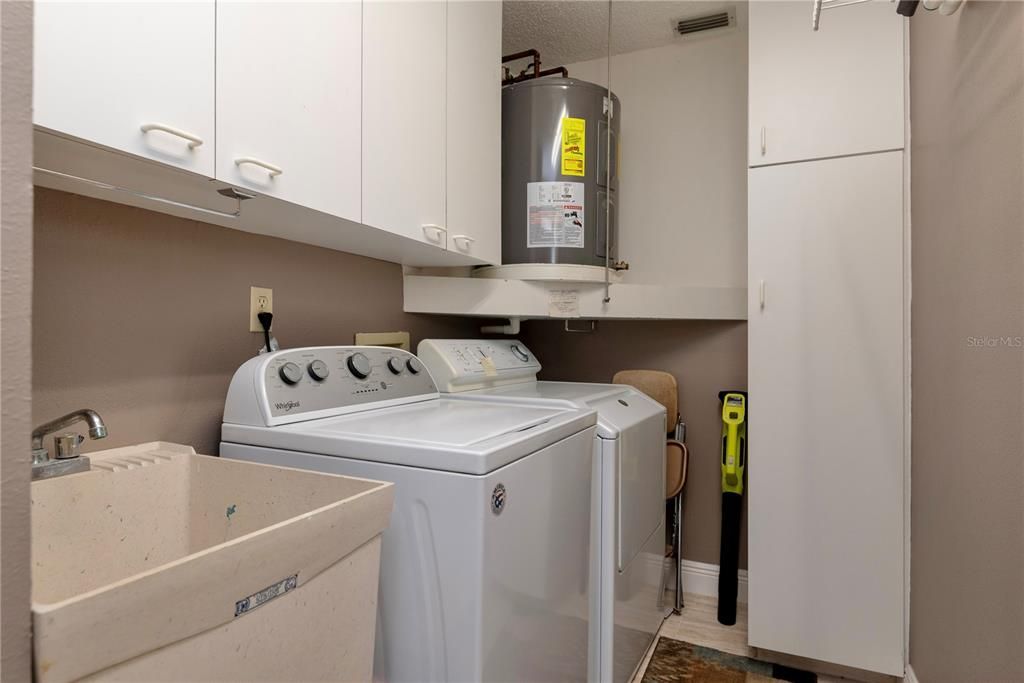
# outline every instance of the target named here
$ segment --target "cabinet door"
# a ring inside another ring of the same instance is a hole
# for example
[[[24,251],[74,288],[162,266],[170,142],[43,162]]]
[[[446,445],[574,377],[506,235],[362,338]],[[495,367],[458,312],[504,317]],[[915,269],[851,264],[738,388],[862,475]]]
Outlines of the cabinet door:
[[[904,593],[904,305],[903,152],[884,153],[749,170],[749,532],[749,641],[754,646],[898,676],[903,675]]]
[[[499,74],[502,27],[501,3],[475,0],[452,0],[447,6],[447,99],[446,218],[450,249],[493,264],[501,263],[501,199],[501,87]]]
[[[217,179],[351,220],[360,220],[360,101],[361,3],[357,1],[291,2],[218,2],[217,27]]]
[[[904,20],[887,0],[870,2],[824,11],[819,32],[812,31],[810,1],[755,0],[749,4],[749,160],[750,166],[904,148]]]
[[[214,63],[215,7],[214,0],[195,0],[191,2],[60,2],[40,0],[35,3],[34,50],[34,122],[39,126],[212,177],[214,168]]]
[[[363,182],[363,222],[371,226],[446,248],[445,226],[445,3],[430,0],[403,2],[368,0],[363,5],[363,135],[362,158]]]

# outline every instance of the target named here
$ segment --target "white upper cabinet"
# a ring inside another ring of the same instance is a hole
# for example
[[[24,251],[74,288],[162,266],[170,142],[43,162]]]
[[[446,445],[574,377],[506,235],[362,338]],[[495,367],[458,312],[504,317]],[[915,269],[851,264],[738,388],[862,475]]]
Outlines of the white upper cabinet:
[[[753,0],[749,8],[749,164],[754,166],[904,148],[904,18],[896,14],[893,3],[881,0],[829,10],[822,15],[819,32],[811,29],[811,1]]]
[[[215,4],[213,0],[194,0],[190,2],[80,3],[43,0],[35,2],[34,59],[34,122],[39,126],[208,176],[214,174],[214,70]]]
[[[445,223],[445,55],[446,3],[429,0],[410,2],[367,0],[363,6],[362,196],[363,200],[362,221],[368,225],[445,248],[449,245]]]
[[[223,220],[236,228],[422,266],[471,265],[500,262],[500,91],[501,3],[461,0],[338,0],[302,2],[249,0],[129,1],[116,2],[39,0],[35,5],[35,124],[50,153],[36,181],[97,193],[103,198],[216,222]],[[216,194],[227,185],[254,191],[257,197],[241,206]],[[135,165],[118,151],[145,158],[143,172]],[[172,166],[196,173],[196,177],[170,171]]]
[[[454,0],[447,5],[447,38],[446,175],[447,193],[446,222],[449,249],[495,264],[501,263],[501,163],[501,96],[499,71],[502,35],[501,3],[469,0]]]
[[[361,3],[357,1],[326,2],[218,2],[216,23],[217,29],[217,179],[350,220],[360,221],[361,90]]]

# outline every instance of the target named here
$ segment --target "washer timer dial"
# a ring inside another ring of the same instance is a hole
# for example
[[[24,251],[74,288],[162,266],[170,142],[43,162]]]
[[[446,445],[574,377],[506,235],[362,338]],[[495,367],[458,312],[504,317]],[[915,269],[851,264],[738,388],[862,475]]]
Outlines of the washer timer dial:
[[[315,359],[308,364],[307,369],[310,376],[318,382],[326,380],[329,375],[329,369],[326,363],[318,359]]]
[[[346,364],[350,372],[358,379],[364,379],[368,377],[371,371],[372,367],[370,362],[366,355],[357,352],[348,357]]]
[[[302,379],[302,370],[295,362],[287,362],[279,368],[279,376],[287,385],[295,385]]]

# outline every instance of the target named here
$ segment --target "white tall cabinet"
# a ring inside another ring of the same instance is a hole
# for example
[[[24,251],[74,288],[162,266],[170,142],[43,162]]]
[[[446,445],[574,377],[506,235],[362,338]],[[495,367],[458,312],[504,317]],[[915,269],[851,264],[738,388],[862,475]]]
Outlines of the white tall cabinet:
[[[904,366],[903,151],[751,169],[749,176],[749,467],[749,638],[754,646],[896,675],[903,673],[904,564]]]
[[[811,31],[809,3],[754,1],[750,10],[750,159],[748,203],[749,573],[749,641],[751,646],[902,677],[905,665],[908,438],[908,270],[905,221],[904,21],[889,2],[855,5],[827,12],[818,33]]]
[[[41,0],[34,3],[34,123],[44,128],[210,177],[214,174],[215,139],[214,90],[215,0],[197,0],[190,2],[64,2]]]

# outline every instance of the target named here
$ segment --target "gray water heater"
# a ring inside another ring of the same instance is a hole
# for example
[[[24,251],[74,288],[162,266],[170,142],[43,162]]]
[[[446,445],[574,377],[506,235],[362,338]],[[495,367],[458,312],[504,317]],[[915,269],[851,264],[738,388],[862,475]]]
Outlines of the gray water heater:
[[[543,77],[506,85],[502,92],[502,264],[545,263],[605,266],[606,236],[611,235],[610,262],[617,261],[617,168],[619,123],[621,112],[618,98],[612,95],[611,154],[608,145],[607,90],[600,86],[573,78]],[[606,179],[610,162],[611,180]],[[610,202],[610,212],[606,216],[606,207]]]

